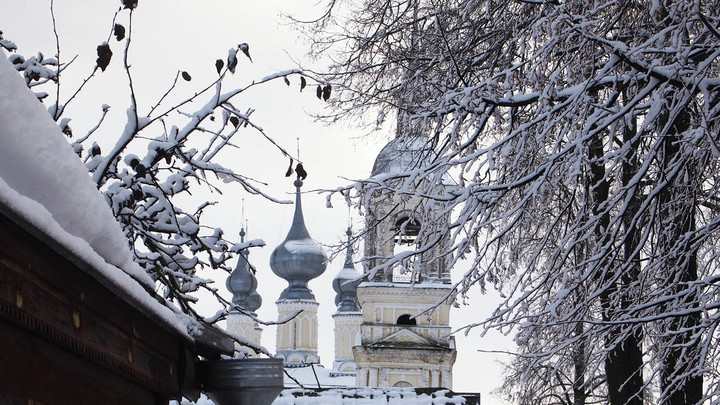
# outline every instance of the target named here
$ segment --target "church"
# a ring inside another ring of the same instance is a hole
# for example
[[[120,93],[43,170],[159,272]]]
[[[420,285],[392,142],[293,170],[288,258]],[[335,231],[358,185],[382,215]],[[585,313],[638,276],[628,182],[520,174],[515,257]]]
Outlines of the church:
[[[413,260],[393,261],[392,257],[397,253],[414,250],[415,242],[422,225],[413,215],[416,202],[411,199],[375,199],[365,213],[365,228],[361,232],[364,247],[362,269],[358,269],[354,258],[352,229],[347,229],[347,245],[344,264],[334,277],[331,287],[335,290],[334,336],[335,346],[332,370],[321,367],[318,352],[318,302],[308,286],[309,281],[322,275],[326,270],[328,259],[325,251],[309,234],[304,220],[301,195],[302,181],[299,176],[295,181],[295,208],[292,224],[284,241],[271,253],[270,266],[274,274],[288,283],[276,301],[279,323],[277,330],[275,358],[283,358],[286,375],[285,387],[316,388],[322,390],[332,388],[357,389],[347,394],[357,396],[360,388],[379,389],[376,394],[392,396],[393,389],[402,388],[407,395],[445,395],[452,392],[453,368],[457,353],[450,326],[450,309],[454,298],[449,269],[436,250],[425,252]],[[234,311],[227,318],[227,331],[254,344],[260,345],[261,329],[253,318],[262,301],[256,290],[257,281],[252,272],[247,253],[242,253],[226,284],[233,296]],[[422,163],[427,139],[419,137],[398,138],[387,143],[375,160],[370,176],[386,176]],[[463,395],[464,403],[479,403],[478,395]],[[276,402],[288,395],[285,391]],[[444,248],[442,241],[435,249]]]

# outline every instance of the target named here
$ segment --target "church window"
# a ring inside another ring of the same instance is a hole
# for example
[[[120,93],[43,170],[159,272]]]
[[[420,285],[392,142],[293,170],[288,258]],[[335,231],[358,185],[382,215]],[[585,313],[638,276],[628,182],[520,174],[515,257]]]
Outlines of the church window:
[[[405,381],[399,381],[393,385],[393,387],[398,388],[412,388],[413,386],[409,382]]]
[[[292,327],[292,339],[293,349],[297,349],[297,320],[293,320]]]
[[[308,318],[303,318],[300,323],[300,343],[299,341],[300,347],[305,348],[309,346],[308,343],[310,339],[310,333],[313,333],[310,329],[310,322]]]

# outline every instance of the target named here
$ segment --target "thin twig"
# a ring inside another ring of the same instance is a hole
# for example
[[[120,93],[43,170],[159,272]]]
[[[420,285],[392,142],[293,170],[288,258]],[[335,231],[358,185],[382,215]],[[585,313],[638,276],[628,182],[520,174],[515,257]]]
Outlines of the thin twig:
[[[57,30],[57,26],[56,19],[54,11],[54,0],[50,0],[50,9],[53,31],[55,39],[56,47],[56,54],[55,56],[57,61],[56,86],[56,95],[55,106],[53,115],[53,119],[55,120],[59,119],[60,109],[60,71],[61,73],[60,64],[60,45],[59,36]]]

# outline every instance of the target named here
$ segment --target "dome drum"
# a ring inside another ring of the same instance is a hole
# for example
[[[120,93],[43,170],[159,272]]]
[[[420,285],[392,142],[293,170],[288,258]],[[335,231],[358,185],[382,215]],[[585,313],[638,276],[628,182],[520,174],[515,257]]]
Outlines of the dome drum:
[[[289,286],[283,290],[279,298],[280,301],[287,300],[305,300],[316,301],[315,297],[313,293],[308,286],[308,280],[300,279],[291,279],[293,280],[288,280]]]

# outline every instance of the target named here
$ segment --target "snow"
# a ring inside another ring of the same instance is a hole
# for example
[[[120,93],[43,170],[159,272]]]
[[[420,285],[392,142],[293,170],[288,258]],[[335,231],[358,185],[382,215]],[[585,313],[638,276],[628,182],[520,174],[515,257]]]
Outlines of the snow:
[[[296,388],[283,390],[272,404],[277,405],[399,405],[458,405],[465,404],[466,400],[460,395],[454,395],[446,390],[439,390],[431,394],[423,393],[417,393],[413,388],[362,388],[341,388],[316,391]],[[203,396],[195,403],[184,400],[179,405],[215,405],[212,401]],[[172,400],[173,405],[178,404]]]
[[[0,174],[7,185],[22,195],[43,205],[64,230],[87,241],[94,250],[110,263],[123,268],[132,260],[126,240],[102,196],[90,179],[87,171],[41,103],[38,102],[2,52],[0,63],[0,87],[4,93],[0,101],[0,140],[3,146],[0,150]]]
[[[385,282],[365,281],[360,284],[360,287],[377,287],[400,288],[411,288],[409,289],[418,288],[426,288],[443,289],[452,290],[453,286],[450,284],[446,284],[441,281],[430,280],[426,280],[418,283],[397,283]]]
[[[417,393],[413,388],[379,388],[355,387],[356,379],[355,374],[334,372],[319,365],[310,365],[302,367],[285,368],[285,372],[294,378],[285,377],[285,388],[274,401],[272,405],[372,405],[376,404],[391,405],[436,405],[465,404],[465,398],[460,395],[453,395],[449,390],[439,389],[431,394],[425,393]],[[215,405],[203,394],[197,402],[182,401],[179,405]],[[293,379],[302,384],[304,388],[299,387]],[[318,382],[321,387],[318,391]]]
[[[42,232],[92,268],[97,273],[92,275],[115,291],[126,296],[145,311],[155,315],[182,334],[187,335],[188,319],[182,319],[171,309],[159,303],[147,292],[153,290],[155,284],[145,271],[133,261],[126,239],[103,197],[92,181],[86,169],[46,110],[29,89],[8,60],[4,52],[0,49],[0,145],[0,206]]]
[[[445,397],[448,391],[441,390],[432,394],[416,393],[414,389],[402,388],[381,389],[377,388],[355,388],[351,389],[333,389],[321,391],[284,390],[272,405],[308,405],[312,404],[333,405],[372,405],[376,404],[391,405],[430,405],[465,404],[465,399],[458,395],[451,397]]]
[[[264,82],[272,80],[294,74],[300,74],[303,72],[297,69],[289,69],[291,70],[286,70],[271,74],[264,77],[260,80],[260,82]]]
[[[298,254],[310,254],[325,255],[323,248],[316,242],[310,238],[303,238],[305,239],[289,240],[284,243],[285,248],[291,253]]]
[[[411,137],[409,138],[395,138],[388,143],[377,156],[372,172],[372,176],[381,178],[383,174],[390,176],[405,173],[409,170],[416,168],[423,159],[431,150],[428,144],[428,139],[420,137]]]
[[[361,274],[356,270],[352,268],[343,267],[337,274],[335,278],[345,280],[348,282],[356,281],[357,280],[363,278],[363,275]]]
[[[351,387],[355,386],[356,382],[356,378],[354,374],[342,373],[337,373],[323,367],[324,366],[318,364],[299,367],[286,368],[285,387],[298,387],[297,382],[308,388],[317,388],[318,386],[322,388]]]

